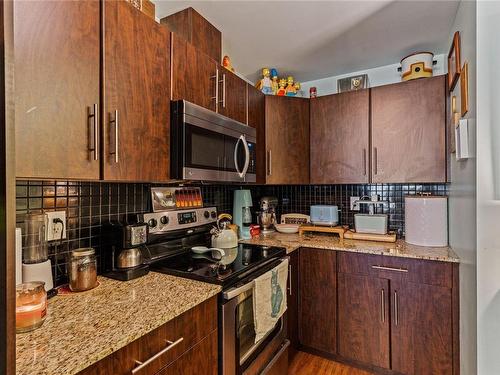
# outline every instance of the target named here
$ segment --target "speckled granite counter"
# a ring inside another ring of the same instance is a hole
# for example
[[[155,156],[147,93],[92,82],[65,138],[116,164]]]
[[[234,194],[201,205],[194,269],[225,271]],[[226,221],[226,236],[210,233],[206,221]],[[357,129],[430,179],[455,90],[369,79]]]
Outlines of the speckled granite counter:
[[[100,285],[93,290],[69,296],[57,296],[49,301],[48,316],[42,327],[29,333],[16,335],[16,374],[35,375],[39,374],[62,375],[74,374],[114,352],[169,321],[220,292],[222,287],[195,281],[151,272],[144,277],[127,282],[123,282],[99,277]]]
[[[425,247],[408,244],[403,240],[398,240],[394,243],[375,242],[371,241],[349,240],[347,239],[341,240],[336,236],[329,234],[306,234],[301,237],[297,234],[284,234],[275,232],[247,240],[240,241],[243,243],[255,244],[259,245],[285,247],[289,253],[301,247],[307,247],[372,254],[421,259],[459,263],[460,259],[450,247]]]

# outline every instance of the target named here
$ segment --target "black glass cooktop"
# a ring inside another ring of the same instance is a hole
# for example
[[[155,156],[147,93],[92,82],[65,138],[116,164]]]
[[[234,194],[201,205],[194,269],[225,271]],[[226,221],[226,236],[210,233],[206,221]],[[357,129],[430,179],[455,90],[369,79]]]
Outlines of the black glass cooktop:
[[[218,256],[213,257],[211,253],[197,254],[186,248],[183,252],[161,260],[153,261],[150,265],[151,270],[212,283],[228,286],[250,273],[266,265],[276,259],[286,254],[285,249],[276,247],[266,247],[255,245],[238,244],[238,247],[230,249],[224,249],[225,255],[220,260]]]

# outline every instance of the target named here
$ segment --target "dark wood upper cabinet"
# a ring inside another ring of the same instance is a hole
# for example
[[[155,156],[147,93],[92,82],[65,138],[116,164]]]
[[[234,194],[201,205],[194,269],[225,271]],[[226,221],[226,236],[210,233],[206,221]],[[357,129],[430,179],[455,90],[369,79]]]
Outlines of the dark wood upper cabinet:
[[[149,181],[165,181],[169,179],[170,151],[170,103],[169,99],[170,83],[170,35],[169,31],[124,1],[104,1],[104,59],[103,164],[103,176],[105,180]]]
[[[247,82],[242,79],[222,66],[219,66],[219,97],[218,111],[219,113],[242,123],[246,125],[247,119]]]
[[[389,312],[389,281],[382,279],[360,275],[338,273],[338,309],[339,354],[345,358],[366,365],[390,369]]]
[[[311,184],[336,184],[369,183],[369,122],[370,114],[369,89],[319,97],[310,101],[310,148]]]
[[[265,142],[257,145],[257,148],[265,146],[265,169],[258,171],[258,179],[269,184],[309,184],[309,100],[302,98],[274,96],[266,96],[265,111]]]
[[[453,337],[452,304],[452,289],[442,286],[421,284],[409,282],[396,282],[391,282],[391,298],[392,310],[391,331],[392,353],[392,367],[394,371],[408,375],[429,374],[453,374]]]
[[[15,1],[14,8],[15,92],[16,176],[24,178],[54,178],[99,179],[100,164],[99,160],[99,114],[94,112],[99,103],[100,31],[100,1]]]
[[[336,251],[308,248],[301,248],[299,256],[300,261],[299,266],[300,271],[299,276],[299,335],[300,345],[329,354],[337,354],[337,348],[336,332],[337,324],[337,290]]]
[[[208,56],[183,39],[175,33],[171,33],[171,51],[172,87],[171,96],[172,100],[179,100],[183,99],[213,111],[217,111],[217,105],[216,100],[219,100],[219,92],[220,82],[217,82],[218,76],[218,64]]]
[[[192,8],[188,8],[166,17],[162,18],[160,22],[168,27],[172,31],[190,43],[196,48],[203,52],[218,63],[221,63],[222,43],[222,33],[195,10]]]
[[[372,136],[372,182],[377,183],[424,182],[446,182],[446,114],[445,91],[445,76],[438,76],[430,78],[421,79],[390,85],[371,88]]]
[[[259,90],[253,86],[247,83],[247,94],[248,112],[247,125],[248,125],[257,129],[264,126],[265,122],[265,95]]]

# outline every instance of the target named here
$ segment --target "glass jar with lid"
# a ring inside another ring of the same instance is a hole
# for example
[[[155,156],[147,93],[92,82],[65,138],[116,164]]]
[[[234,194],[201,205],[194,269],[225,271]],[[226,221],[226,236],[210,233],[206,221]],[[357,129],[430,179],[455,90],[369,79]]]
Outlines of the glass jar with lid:
[[[45,290],[45,282],[34,281],[18,284],[16,287],[16,333],[22,333],[31,331],[41,326],[45,320],[47,312],[47,294]]]
[[[79,248],[71,252],[68,266],[69,268],[69,286],[71,290],[76,292],[85,291],[94,288],[97,284],[97,265],[95,251],[93,248]]]

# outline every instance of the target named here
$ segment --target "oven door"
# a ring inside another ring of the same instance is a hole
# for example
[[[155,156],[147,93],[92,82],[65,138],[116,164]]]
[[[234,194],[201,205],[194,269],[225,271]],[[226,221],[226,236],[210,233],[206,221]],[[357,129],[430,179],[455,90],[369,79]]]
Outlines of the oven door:
[[[229,290],[223,294],[220,337],[222,349],[221,370],[221,375],[248,375],[259,374],[271,364],[280,351],[286,341],[286,313],[280,318],[273,329],[259,342],[255,343],[255,334],[253,304],[253,281],[251,280],[245,284]],[[266,271],[280,263],[276,261],[272,267],[266,267]]]

